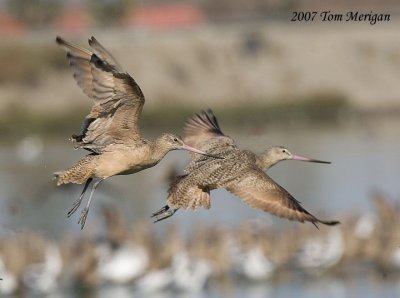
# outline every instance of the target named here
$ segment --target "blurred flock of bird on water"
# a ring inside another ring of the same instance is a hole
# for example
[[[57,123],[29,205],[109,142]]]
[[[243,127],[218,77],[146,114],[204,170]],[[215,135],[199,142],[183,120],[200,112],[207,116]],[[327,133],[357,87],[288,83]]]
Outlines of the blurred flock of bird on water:
[[[377,193],[371,199],[377,212],[360,215],[347,215],[338,227],[321,227],[319,232],[311,225],[301,225],[289,228],[274,226],[258,220],[247,220],[236,228],[225,226],[211,226],[204,223],[196,227],[189,237],[183,237],[175,223],[169,221],[165,234],[155,234],[149,221],[137,222],[128,226],[118,207],[103,208],[102,215],[105,223],[103,236],[97,237],[90,233],[83,233],[77,237],[62,237],[58,243],[37,232],[21,232],[2,237],[0,241],[0,275],[2,279],[0,286],[0,294],[24,293],[29,290],[42,295],[61,289],[67,291],[88,290],[107,285],[128,285],[132,293],[149,296],[170,291],[177,293],[194,294],[214,285],[223,293],[225,287],[239,280],[255,283],[271,284],[278,281],[290,280],[294,276],[308,276],[312,278],[335,276],[344,279],[356,273],[380,280],[383,276],[398,277],[400,273],[400,248],[398,244],[400,236],[400,209],[398,204]]]
[[[400,37],[398,32],[400,4],[395,1],[340,1],[296,0],[290,1],[258,0],[147,1],[3,0],[0,4],[0,212],[0,296],[13,297],[35,296],[52,297],[62,293],[71,297],[177,297],[238,297],[234,287],[261,286],[255,297],[268,297],[268,287],[282,283],[296,294],[296,281],[350,280],[355,277],[390,284],[392,293],[399,293],[400,267],[400,195],[397,178],[399,142],[398,138],[400,106]],[[216,111],[223,131],[236,140],[240,148],[263,149],[272,145],[287,145],[292,151],[333,161],[331,165],[296,168],[295,162],[285,162],[267,173],[290,190],[312,213],[340,221],[340,225],[328,226],[277,220],[270,214],[261,215],[240,201],[236,202],[225,193],[213,192],[212,209],[205,211],[180,213],[155,224],[150,214],[164,205],[169,183],[185,169],[188,153],[171,153],[153,170],[104,182],[99,188],[87,226],[82,232],[64,212],[78,196],[78,189],[68,185],[57,190],[51,173],[77,161],[85,152],[73,151],[67,137],[78,132],[91,103],[73,81],[64,52],[54,43],[57,35],[84,46],[91,35],[96,36],[138,83],[147,97],[140,124],[143,134],[151,139],[165,131],[182,134],[185,121],[195,113],[210,108]],[[391,21],[385,24],[309,23],[290,23],[292,11],[361,11],[365,6],[366,12],[391,12]],[[350,287],[349,293],[357,294],[363,292]],[[310,291],[308,298],[322,296]],[[243,289],[243,296],[254,297]],[[97,295],[99,289],[111,290]],[[333,297],[347,297],[336,293]]]

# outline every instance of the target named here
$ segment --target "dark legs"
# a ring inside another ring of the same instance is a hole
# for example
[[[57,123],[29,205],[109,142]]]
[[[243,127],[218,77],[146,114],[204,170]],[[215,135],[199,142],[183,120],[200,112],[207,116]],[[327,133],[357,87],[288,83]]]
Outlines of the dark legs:
[[[180,208],[170,209],[171,208],[167,205],[158,210],[157,212],[153,213],[151,217],[155,217],[157,219],[153,222],[155,223],[170,217]]]
[[[91,203],[94,193],[98,186],[106,178],[101,178],[93,184],[89,198],[85,207],[82,211],[79,219],[77,224],[80,224],[82,229],[84,228],[90,207]],[[174,215],[179,208],[175,208],[171,209],[172,208],[167,205],[158,210],[157,212],[153,213],[151,217],[155,217],[156,220],[153,222],[155,223],[170,217]],[[81,204],[88,187],[93,180],[93,178],[89,178],[86,182],[82,191],[78,199],[73,203],[73,207],[68,211],[68,218],[78,209]]]
[[[105,178],[103,178],[94,183],[94,184],[91,191],[86,207],[82,210],[80,218],[78,222],[78,224],[81,224],[81,229],[83,229],[85,225],[86,220],[89,210],[93,195],[95,191],[98,186]]]
[[[86,220],[89,210],[93,195],[95,191],[98,186],[105,178],[102,178],[94,183],[86,206],[82,211],[81,214],[78,224],[81,224],[81,229],[83,229],[85,225]],[[79,207],[82,202],[84,196],[88,187],[93,180],[93,178],[89,178],[86,182],[82,191],[79,197],[73,204],[73,206],[67,214],[69,218]]]
[[[85,193],[87,189],[91,182],[92,182],[93,178],[89,178],[86,182],[82,191],[78,199],[73,203],[73,207],[71,209],[68,213],[67,216],[70,217],[79,207],[83,199]]]

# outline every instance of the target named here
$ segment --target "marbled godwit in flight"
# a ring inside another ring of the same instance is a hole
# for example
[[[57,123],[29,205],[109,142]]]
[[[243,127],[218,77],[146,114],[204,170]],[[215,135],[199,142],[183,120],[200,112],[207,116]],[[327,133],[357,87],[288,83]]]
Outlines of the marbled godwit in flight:
[[[320,220],[303,208],[297,200],[268,176],[264,171],[282,160],[298,160],[321,163],[330,163],[324,161],[307,158],[291,154],[288,149],[280,146],[271,147],[258,155],[250,151],[239,149],[234,143],[233,139],[223,134],[217,120],[212,111],[208,110],[207,112],[202,112],[194,116],[185,123],[185,142],[208,153],[224,156],[224,159],[212,159],[202,156],[193,156],[191,163],[185,169],[186,175],[179,176],[171,183],[167,200],[167,205],[152,215],[158,221],[162,220],[171,216],[180,208],[186,209],[190,208],[194,210],[199,207],[210,208],[210,191],[219,188],[224,188],[239,197],[246,203],[252,207],[257,208],[277,216],[302,222],[309,221],[315,225],[319,223],[330,225],[336,225],[339,221],[328,221]]]
[[[82,48],[57,37],[56,42],[66,50],[69,63],[73,69],[75,79],[86,95],[93,100],[94,104],[89,114],[84,119],[80,134],[71,136],[77,148],[83,148],[91,152],[69,169],[55,173],[58,185],[71,183],[80,184],[85,183],[82,193],[73,205],[72,209],[68,212],[68,216],[72,215],[80,205],[88,187],[94,178],[99,178],[93,185],[86,207],[82,211],[79,221],[83,229],[87,217],[93,194],[100,182],[111,176],[132,174],[150,167],[154,166],[171,150],[183,149],[202,154],[202,152],[185,144],[178,136],[171,134],[164,134],[153,142],[140,137],[138,122],[145,100],[144,96],[140,88],[133,78],[121,68],[119,64],[103,46],[93,37],[88,41],[93,50]]]

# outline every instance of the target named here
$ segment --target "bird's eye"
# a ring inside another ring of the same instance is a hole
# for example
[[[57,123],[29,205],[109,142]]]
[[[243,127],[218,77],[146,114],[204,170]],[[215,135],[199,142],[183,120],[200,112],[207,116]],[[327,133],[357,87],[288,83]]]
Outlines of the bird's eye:
[[[178,139],[176,138],[173,139],[174,142],[178,142]]]
[[[282,149],[282,153],[287,153],[287,150],[286,149]]]

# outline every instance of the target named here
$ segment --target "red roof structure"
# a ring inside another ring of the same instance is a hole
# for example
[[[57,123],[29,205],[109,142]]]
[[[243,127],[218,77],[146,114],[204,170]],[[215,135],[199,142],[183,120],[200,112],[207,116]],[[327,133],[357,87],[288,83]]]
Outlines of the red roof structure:
[[[189,27],[197,25],[204,21],[204,14],[198,7],[188,4],[172,4],[168,5],[163,5],[144,7],[135,9],[128,15],[126,23],[129,25],[154,29],[164,29],[182,27]]]
[[[91,17],[83,7],[77,6],[79,7],[72,7],[66,10],[57,18],[55,22],[55,26],[59,29],[65,32],[78,33],[78,32],[87,31],[90,25],[91,21]]]
[[[8,14],[4,12],[0,12],[0,36],[6,36],[10,37],[21,36],[23,33],[23,25],[15,18],[11,15]]]

